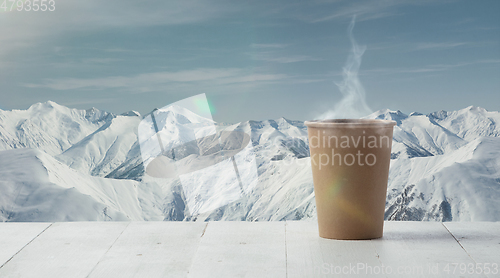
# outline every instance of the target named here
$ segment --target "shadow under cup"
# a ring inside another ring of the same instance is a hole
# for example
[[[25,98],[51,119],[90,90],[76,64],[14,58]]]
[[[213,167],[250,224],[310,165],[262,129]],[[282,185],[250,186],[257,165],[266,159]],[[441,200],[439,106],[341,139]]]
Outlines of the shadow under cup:
[[[370,239],[382,237],[388,177],[393,133],[394,121],[366,119],[336,119],[334,120],[312,121],[304,122],[308,129],[309,144],[317,212],[319,233],[320,237],[334,239]]]

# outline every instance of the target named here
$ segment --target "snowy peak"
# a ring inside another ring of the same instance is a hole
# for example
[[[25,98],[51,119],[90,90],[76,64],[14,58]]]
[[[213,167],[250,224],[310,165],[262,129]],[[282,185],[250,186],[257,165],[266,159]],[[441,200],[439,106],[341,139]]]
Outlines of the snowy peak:
[[[85,110],[85,118],[89,121],[93,123],[104,122],[109,120],[115,117],[115,115],[111,113],[97,109],[93,107],[92,108]]]
[[[69,108],[60,105],[54,102],[49,100],[49,101],[38,103],[36,103],[30,106],[27,110],[30,111],[45,111],[54,109],[59,110],[69,110]]]
[[[97,129],[107,121],[114,117],[111,113],[100,111],[96,109],[85,110],[71,109],[50,101],[42,103],[38,103],[25,110],[0,111],[0,150],[4,149],[21,148],[37,148],[53,155],[60,153]]]
[[[31,117],[39,117],[37,116],[46,117],[52,116],[55,117],[60,117],[60,115],[66,115],[72,117],[83,117],[92,123],[96,123],[108,120],[116,116],[112,113],[97,109],[94,107],[84,110],[72,108],[69,108],[52,101],[47,101],[45,102],[37,103],[32,105],[26,110],[12,110],[18,112],[26,112],[25,114]]]
[[[449,112],[442,111],[429,114],[435,121],[455,134],[459,137],[469,141],[479,137],[490,136],[496,137],[500,136],[500,112],[491,112],[479,107],[470,106],[468,107],[457,111]]]
[[[428,116],[434,118],[441,120],[443,120],[449,116],[465,115],[472,116],[470,115],[475,115],[481,117],[488,117],[488,113],[492,113],[490,112],[489,112],[485,109],[480,107],[472,106],[468,106],[468,107],[461,109],[457,111],[450,112],[443,110],[429,113]]]
[[[488,112],[487,110],[481,107],[479,107],[471,105],[472,106],[469,106],[459,111],[469,111],[473,113],[479,113],[483,114]]]
[[[375,119],[390,120],[396,121],[398,125],[404,120],[409,117],[407,115],[403,113],[399,110],[395,111],[387,109],[383,109],[375,112],[363,118],[371,119]]]
[[[397,121],[397,126],[394,131],[393,158],[397,158],[401,155],[407,157],[421,157],[439,155],[458,149],[469,142],[479,137],[488,136],[500,136],[500,126],[496,124],[500,121],[500,114],[497,112],[489,112],[482,108],[471,106],[458,111],[448,112],[443,110],[430,113],[426,115],[420,113],[414,112],[409,115],[404,114],[400,111],[380,110],[366,117],[368,118],[392,120]]]
[[[198,115],[191,111],[183,107],[175,105],[171,105],[154,111],[157,122],[163,122],[173,124],[180,124],[180,125],[192,123],[214,124],[215,122],[211,119],[206,118]]]
[[[446,111],[442,110],[440,111],[438,111],[430,113],[427,116],[430,118],[438,120],[443,120],[450,114]],[[410,115],[417,115],[416,112],[415,112]],[[418,114],[421,115],[423,114]]]
[[[120,115],[124,116],[139,117],[141,116],[139,112],[132,110],[121,114]]]

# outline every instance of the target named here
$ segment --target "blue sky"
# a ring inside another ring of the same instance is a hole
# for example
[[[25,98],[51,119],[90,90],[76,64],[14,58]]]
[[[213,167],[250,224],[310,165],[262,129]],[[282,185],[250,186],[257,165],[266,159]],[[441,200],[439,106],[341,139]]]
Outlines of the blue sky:
[[[342,81],[342,70],[351,49],[347,28],[353,15],[357,16],[353,34],[359,44],[366,46],[358,76],[366,91],[366,102],[373,111],[386,108],[407,113],[415,111],[426,113],[438,110],[456,110],[471,105],[480,106],[490,110],[499,110],[500,90],[500,1],[412,1],[408,0],[356,1],[220,1],[198,0],[170,1],[88,0],[84,1],[56,0],[54,12],[0,11],[0,109],[25,109],[34,103],[50,100],[69,107],[84,108],[94,107],[117,113],[133,110],[143,113],[196,94],[205,93],[212,104],[214,120],[230,122],[284,118],[306,120],[332,108],[343,97],[335,83]]]

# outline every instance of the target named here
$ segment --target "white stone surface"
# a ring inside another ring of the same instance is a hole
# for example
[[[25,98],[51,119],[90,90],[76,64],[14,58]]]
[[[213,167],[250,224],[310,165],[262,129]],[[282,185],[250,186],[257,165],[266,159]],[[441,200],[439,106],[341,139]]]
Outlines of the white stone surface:
[[[385,222],[384,238],[372,240],[350,241],[319,239],[316,222],[304,221],[283,222],[72,222],[50,223],[0,223],[0,277],[255,277],[331,277],[335,276],[406,277],[500,277],[500,222]]]
[[[208,223],[168,222],[132,222],[103,257],[88,277],[182,277],[188,273],[192,260],[199,245],[202,234]]]
[[[451,232],[462,247],[472,259],[477,267],[478,272],[481,268],[487,277],[500,277],[500,225],[494,225],[490,222],[448,222],[442,224]],[[496,263],[498,272],[493,274],[495,268],[494,263]],[[492,271],[486,272],[486,268],[491,268]],[[458,266],[459,268],[464,266]]]
[[[190,270],[189,277],[272,277],[277,278],[286,276],[285,228],[286,222],[210,222],[206,230],[194,259]]]
[[[445,273],[445,267],[453,263],[466,264],[473,262],[456,241],[440,222],[385,222],[384,229],[384,237],[376,240],[371,240],[383,265],[391,268],[392,272],[390,277],[458,277],[457,273]]]
[[[23,248],[31,241],[33,240],[45,229],[50,226],[51,223],[1,223],[0,228],[0,266],[2,266],[6,263],[18,252]]]
[[[286,230],[288,277],[332,277],[339,273],[343,274],[352,272],[352,267],[355,265],[356,275],[358,275],[358,263],[365,264],[372,266],[381,266],[381,262],[377,257],[376,251],[373,245],[370,241],[336,240],[325,239],[318,236],[318,228],[315,221],[307,224],[303,222],[295,221],[293,222],[288,222]],[[359,272],[365,274],[361,269]],[[377,275],[373,275],[370,277],[377,277]]]
[[[0,277],[63,277],[67,278],[76,277],[86,277],[99,261],[129,223],[127,222],[66,222],[62,223],[54,223],[25,247],[0,269]],[[2,241],[7,241],[8,239],[1,238]]]

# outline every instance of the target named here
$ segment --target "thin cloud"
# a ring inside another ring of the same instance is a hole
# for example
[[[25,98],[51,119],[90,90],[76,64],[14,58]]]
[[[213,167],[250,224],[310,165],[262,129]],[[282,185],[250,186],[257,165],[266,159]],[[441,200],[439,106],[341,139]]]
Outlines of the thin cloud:
[[[265,61],[267,62],[284,63],[284,64],[288,63],[292,63],[308,61],[320,61],[324,59],[322,59],[313,57],[305,55],[301,55],[281,56],[277,56],[264,53],[259,53],[255,54],[252,54],[252,58],[255,60]]]
[[[25,84],[24,87],[35,88],[48,88],[56,90],[96,89],[126,88],[136,92],[145,92],[157,89],[159,87],[168,87],[181,85],[212,86],[242,83],[252,83],[257,86],[263,82],[281,80],[288,78],[285,74],[261,74],[248,72],[247,70],[235,68],[215,69],[209,68],[207,69],[199,69],[174,72],[165,71],[140,74],[132,76],[114,76],[99,78],[73,78],[45,79],[42,83],[36,84]]]
[[[248,55],[254,60],[270,62],[275,63],[283,63],[283,64],[300,62],[309,61],[320,61],[324,59],[317,58],[307,55],[296,55],[284,53],[285,52],[291,52],[281,50],[289,45],[283,44],[252,44],[251,47],[256,49],[254,52],[246,53]]]
[[[110,48],[102,49],[98,48],[98,49],[103,51],[106,52],[117,52],[121,53],[126,52],[130,52],[133,50],[121,48]]]
[[[277,43],[267,44],[258,44],[254,43],[249,46],[252,48],[284,48],[288,46],[288,44],[281,44]]]
[[[56,12],[19,12],[15,11],[2,13],[3,23],[9,24],[0,24],[0,54],[5,54],[22,46],[34,45],[35,41],[50,40],[61,35],[77,31],[101,31],[105,29],[148,26],[174,25],[198,23],[222,17],[230,13],[238,11],[238,6],[227,3],[222,4],[211,0],[156,1],[141,2],[129,0],[109,0],[105,1],[93,0],[80,1],[76,0],[56,1]]]
[[[115,62],[123,61],[123,59],[107,58],[85,58],[87,59],[82,59],[83,64],[84,63],[93,64],[109,64]]]
[[[428,42],[426,43],[418,43],[414,48],[414,50],[438,50],[454,48],[460,46],[467,45],[470,43],[464,42],[441,42],[437,43],[433,42]]]
[[[500,59],[492,59],[490,60],[480,60],[471,62],[467,62],[451,64],[438,64],[430,65],[426,67],[416,68],[381,68],[368,70],[364,70],[362,74],[385,74],[389,75],[394,74],[406,74],[438,72],[442,72],[456,68],[473,65],[484,64],[500,64]]]
[[[318,18],[311,21],[313,23],[335,20],[336,19],[347,19],[355,15],[359,17],[358,21],[363,21],[382,18],[397,15],[397,13],[393,12],[383,11],[393,5],[383,6],[379,6],[371,4],[365,5],[358,5],[345,8],[339,10],[329,15]]]
[[[500,64],[500,59],[489,59],[485,60],[480,60],[476,63],[489,64]]]
[[[362,2],[348,1],[349,4],[342,6],[345,2],[338,3],[338,5],[333,12],[327,15],[319,15],[313,18],[308,19],[311,23],[315,23],[340,19],[341,20],[345,20],[350,18],[355,14],[357,17],[357,21],[364,21],[371,20],[399,15],[402,13],[396,11],[394,7],[406,5],[416,5],[433,4],[437,2],[430,0],[389,0],[373,1],[369,0]]]
[[[372,44],[368,46],[368,50],[389,50],[403,52],[426,51],[435,51],[446,50],[455,48],[460,47],[481,47],[486,46],[490,43],[486,42],[413,42],[397,43],[393,43],[383,42],[385,43]]]
[[[319,61],[324,59],[317,58],[307,55],[291,55],[283,52],[286,52],[285,48],[287,48],[291,45],[280,43],[269,43],[263,44],[253,43],[249,46],[255,50],[250,53],[245,53],[248,55],[254,60],[270,62],[275,63],[283,63],[283,64],[300,62],[309,61]]]

